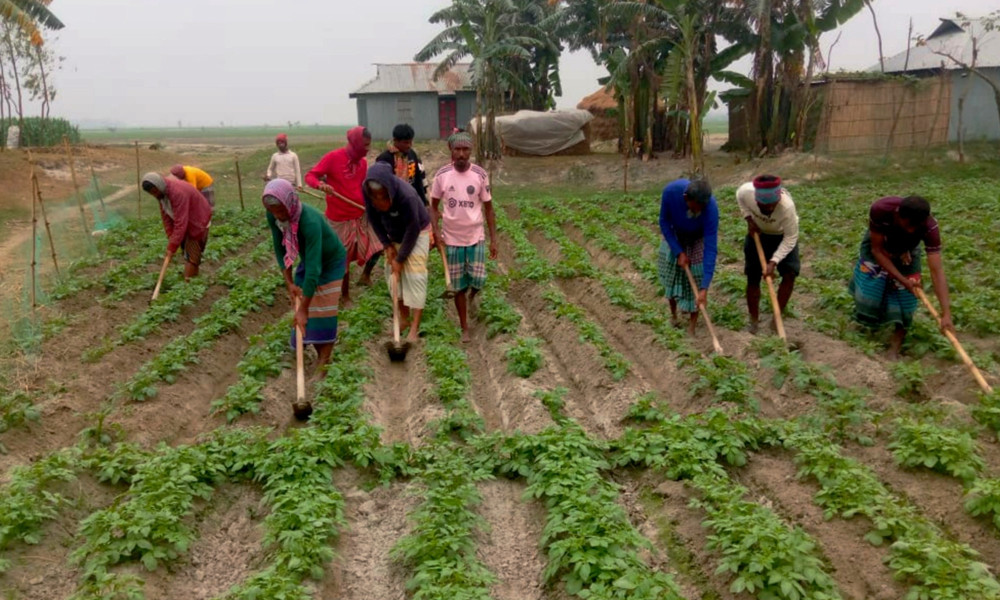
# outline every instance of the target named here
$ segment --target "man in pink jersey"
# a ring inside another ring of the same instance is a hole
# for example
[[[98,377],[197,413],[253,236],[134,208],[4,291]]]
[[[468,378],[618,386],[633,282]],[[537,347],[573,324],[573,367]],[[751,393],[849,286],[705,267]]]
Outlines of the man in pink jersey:
[[[486,264],[484,217],[490,232],[489,257],[496,260],[498,250],[495,218],[487,171],[470,162],[472,139],[468,133],[459,130],[448,139],[452,162],[436,172],[431,192],[432,206],[432,222],[438,246],[444,244],[453,289],[457,292],[455,303],[461,325],[463,342],[470,342],[467,317],[468,307],[485,284]],[[443,224],[439,230],[439,221],[443,215]]]

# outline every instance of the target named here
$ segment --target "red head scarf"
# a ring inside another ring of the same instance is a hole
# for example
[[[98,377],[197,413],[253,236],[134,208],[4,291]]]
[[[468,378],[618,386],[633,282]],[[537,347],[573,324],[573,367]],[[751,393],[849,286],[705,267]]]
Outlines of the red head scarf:
[[[365,127],[359,126],[350,129],[347,133],[347,138],[348,142],[347,151],[351,165],[352,166],[356,165],[361,159],[365,157],[366,153],[365,143],[366,139],[370,139],[370,135],[366,137],[367,130]]]
[[[171,175],[181,180],[185,180],[186,176],[185,171],[183,166],[179,164],[173,166],[170,170]]]
[[[281,133],[276,136],[275,141],[277,142],[281,142],[283,141],[287,143],[288,138],[286,134],[285,133]]]

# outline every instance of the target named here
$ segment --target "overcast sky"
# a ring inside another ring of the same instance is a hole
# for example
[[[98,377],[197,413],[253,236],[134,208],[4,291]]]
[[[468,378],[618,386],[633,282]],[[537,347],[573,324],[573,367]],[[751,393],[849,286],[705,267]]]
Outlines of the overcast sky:
[[[347,95],[375,75],[376,62],[407,62],[440,28],[426,21],[433,12],[449,4],[449,0],[392,0],[349,2],[345,0],[92,0],[76,2],[57,0],[50,6],[67,26],[50,43],[66,61],[55,76],[58,93],[52,113],[78,122],[107,121],[136,126],[216,125],[277,124],[292,121],[327,124],[352,124],[357,121],[355,104]],[[905,50],[908,18],[913,17],[915,33],[931,33],[941,17],[952,16],[955,10],[978,17],[997,7],[997,0],[874,0],[886,56]],[[863,10],[842,28],[843,35],[832,54],[832,69],[863,69],[878,62],[878,51],[870,14]],[[570,107],[599,87],[596,80],[605,73],[585,54],[565,54],[561,63],[564,96],[558,100],[560,107]],[[825,57],[837,32],[823,36],[821,46]],[[743,61],[736,66],[746,73],[750,61]]]

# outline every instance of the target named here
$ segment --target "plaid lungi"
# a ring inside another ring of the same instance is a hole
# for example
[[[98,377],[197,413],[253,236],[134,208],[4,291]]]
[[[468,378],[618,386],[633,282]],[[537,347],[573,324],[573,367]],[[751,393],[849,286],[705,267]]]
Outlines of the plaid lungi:
[[[658,255],[658,272],[660,281],[665,290],[666,298],[676,300],[681,311],[692,313],[698,312],[695,294],[691,287],[684,269],[677,264],[677,256],[672,252],[668,243],[662,239]],[[699,287],[703,277],[704,239],[699,238],[688,244],[682,244],[685,252],[690,262],[690,269]]]
[[[485,239],[471,246],[446,246],[446,255],[453,291],[463,291],[470,287],[480,291],[484,288],[486,276],[486,248]]]
[[[338,313],[342,284],[342,278],[317,287],[308,308],[308,317],[303,344],[321,344],[336,343],[338,335]],[[295,346],[295,329],[293,325],[290,345]]]
[[[848,288],[855,301],[855,320],[870,327],[877,327],[889,323],[901,325],[907,329],[912,323],[914,314],[918,307],[918,299],[877,263],[871,251],[870,234],[866,233],[861,246],[860,255]],[[894,257],[893,262],[902,275],[907,276],[921,273],[921,254],[919,246],[910,252],[912,262],[907,266]]]
[[[382,250],[382,245],[372,228],[366,216],[363,215],[357,219],[345,221],[330,221],[331,226],[345,248],[347,255],[347,265],[354,261],[360,266],[364,266],[370,258]]]
[[[421,309],[425,308],[428,279],[428,262],[431,229],[427,228],[421,232],[413,249],[404,264],[400,278],[401,288],[401,295],[404,306],[413,309]],[[392,276],[392,261],[386,261],[386,280],[391,286]],[[394,244],[394,247],[399,248],[399,244]]]

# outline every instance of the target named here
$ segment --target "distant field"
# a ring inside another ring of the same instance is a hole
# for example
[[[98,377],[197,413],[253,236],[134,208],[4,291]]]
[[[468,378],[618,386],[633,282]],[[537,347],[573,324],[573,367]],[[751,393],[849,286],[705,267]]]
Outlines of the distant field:
[[[344,125],[288,126],[208,127],[174,128],[142,128],[90,129],[80,130],[85,142],[114,144],[123,143],[131,143],[136,140],[143,144],[166,143],[245,145],[254,145],[272,142],[277,133],[287,133],[292,144],[315,143],[333,140],[343,141],[349,126]]]
[[[704,122],[704,129],[707,134],[721,134],[728,133],[728,119],[725,117],[707,117]]]

